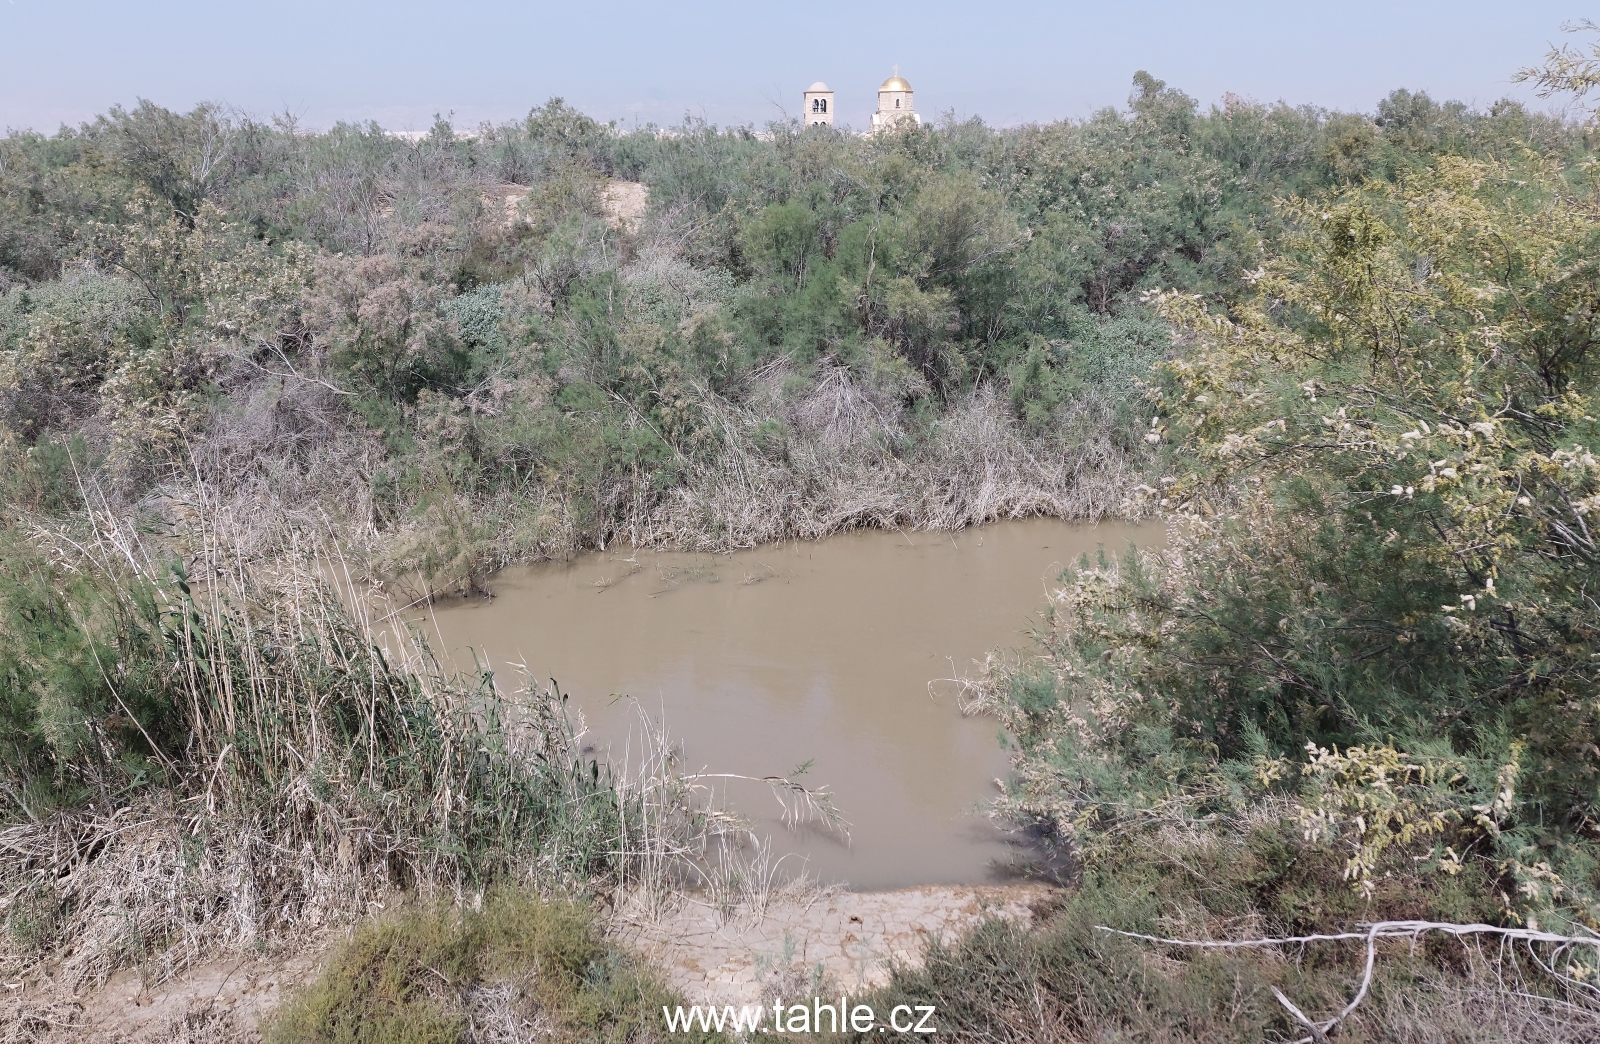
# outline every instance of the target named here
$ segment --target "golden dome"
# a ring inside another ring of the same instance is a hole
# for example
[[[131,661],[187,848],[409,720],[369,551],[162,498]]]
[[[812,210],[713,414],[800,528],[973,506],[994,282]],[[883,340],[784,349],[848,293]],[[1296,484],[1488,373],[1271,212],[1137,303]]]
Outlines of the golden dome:
[[[883,82],[879,89],[880,92],[892,91],[911,92],[912,88],[907,81],[897,75],[895,75]]]

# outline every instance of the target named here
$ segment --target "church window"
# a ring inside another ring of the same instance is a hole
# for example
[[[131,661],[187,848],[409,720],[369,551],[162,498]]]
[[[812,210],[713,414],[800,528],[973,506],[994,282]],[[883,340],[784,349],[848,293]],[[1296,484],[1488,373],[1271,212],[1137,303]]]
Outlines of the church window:
[[[895,101],[895,107],[898,108],[900,107],[900,99],[897,98]]]
[[[826,113],[827,111],[827,99],[819,99],[820,107],[821,105],[820,111]]]

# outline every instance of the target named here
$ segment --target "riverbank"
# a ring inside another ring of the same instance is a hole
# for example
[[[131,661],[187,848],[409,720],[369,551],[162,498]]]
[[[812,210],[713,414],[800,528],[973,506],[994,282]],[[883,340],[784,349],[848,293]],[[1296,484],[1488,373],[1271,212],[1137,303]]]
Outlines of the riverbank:
[[[928,941],[951,943],[987,919],[1000,919],[1024,928],[1055,900],[1059,890],[1035,884],[988,887],[929,887],[870,893],[811,888],[779,894],[760,912],[745,910],[728,919],[712,907],[682,896],[670,909],[649,917],[639,905],[626,903],[610,916],[608,938],[658,971],[673,995],[688,1004],[768,1004],[776,997],[863,995],[887,985],[891,968],[919,969]],[[195,965],[167,978],[136,967],[118,973],[96,990],[75,994],[37,981],[0,999],[0,1021],[9,1027],[0,1040],[55,1044],[245,1044],[256,1041],[281,1007],[324,975],[347,932],[325,934],[278,953],[229,955]]]
[[[440,489],[385,526],[366,523],[379,509],[363,496],[347,516],[343,539],[366,550],[367,569],[375,576],[404,578],[413,600],[488,593],[491,575],[511,566],[568,559],[617,546],[661,551],[727,553],[860,531],[959,532],[999,522],[1039,518],[1089,525],[1147,519],[1151,504],[1137,493],[1151,481],[1155,458],[1133,406],[1131,381],[1112,390],[1095,387],[1060,409],[1053,431],[1031,432],[1018,422],[1000,389],[986,384],[959,395],[941,413],[918,412],[892,387],[832,365],[804,374],[782,357],[750,374],[727,396],[701,388],[701,409],[714,433],[699,456],[677,458],[670,482],[643,470],[616,476],[597,499],[580,501],[553,485],[472,490]],[[223,480],[217,484],[218,497],[239,500],[241,513],[264,492]],[[289,518],[316,508],[284,502]]]
[[[119,687],[112,697],[158,702],[153,722],[189,720],[186,730],[113,733],[131,753],[98,766],[100,788],[127,787],[128,760],[148,750],[166,774],[106,814],[95,803],[9,826],[0,839],[6,877],[23,887],[7,900],[7,925],[31,932],[5,959],[12,1024],[23,1041],[88,1031],[166,1041],[242,1034],[311,973],[305,957],[388,906],[467,899],[483,882],[524,881],[620,907],[609,938],[644,955],[679,992],[752,986],[752,972],[828,950],[820,974],[876,987],[892,963],[913,960],[920,942],[969,929],[989,907],[1020,918],[1028,902],[1003,889],[941,888],[858,894],[804,883],[805,859],[788,860],[750,832],[767,827],[777,843],[827,834],[830,796],[800,765],[779,785],[756,769],[737,774],[789,802],[799,818],[742,818],[704,778],[719,773],[689,771],[678,745],[666,742],[642,763],[586,742],[577,711],[553,689],[529,683],[513,694],[488,678],[445,668],[414,644],[380,653],[368,606],[335,597],[328,584],[343,568],[312,545],[296,557],[246,563],[225,540],[203,547],[204,581],[161,563],[160,544],[112,522],[71,561],[81,584],[57,587],[63,613],[90,626],[114,677],[151,680],[149,692]],[[725,579],[668,556],[651,575],[660,590],[587,582],[549,618],[583,624],[585,604],[620,620],[625,597],[667,612],[692,631],[696,597],[741,595],[828,626],[809,638],[736,604],[748,627],[702,626],[736,651],[740,634],[790,642],[792,654],[844,676],[905,644],[857,627],[829,603],[870,612],[874,596],[918,603],[879,608],[887,619],[960,603],[969,613],[1000,590],[1001,635],[1020,636],[1036,594],[1074,550],[1059,541],[1075,528],[1039,522],[921,541],[907,534],[856,534],[839,544],[851,552],[824,569],[832,550],[809,544],[764,551],[769,572],[744,574],[742,559],[716,558]],[[931,707],[928,685],[954,658],[917,647],[905,678],[886,687],[869,675],[862,694],[893,690],[917,709]],[[977,777],[978,793],[955,796],[947,813],[975,814],[989,781]],[[870,850],[875,822],[864,806],[850,836]],[[951,699],[937,709],[947,729],[970,727]],[[943,632],[970,640],[971,619],[950,617]],[[918,734],[890,730],[873,741],[904,746]],[[917,583],[874,572],[875,561],[922,578]],[[839,636],[854,629],[872,648],[839,647]],[[596,562],[562,566],[574,585]],[[846,598],[826,585],[839,576],[856,585]],[[428,780],[433,789],[423,802],[403,798]],[[1027,552],[1009,569],[993,569],[1009,552]],[[778,651],[744,650],[746,665]],[[509,594],[476,610],[518,604]],[[691,990],[689,967],[710,976]]]
[[[618,937],[664,972],[670,985],[693,1003],[739,1006],[788,998],[848,995],[858,997],[887,985],[894,967],[919,968],[929,942],[952,943],[987,919],[999,919],[1024,928],[1056,900],[1061,890],[1038,882],[987,886],[927,886],[876,892],[854,892],[836,888],[781,892],[761,910],[743,910],[731,917],[686,895],[661,916],[632,921],[625,906],[618,917]]]

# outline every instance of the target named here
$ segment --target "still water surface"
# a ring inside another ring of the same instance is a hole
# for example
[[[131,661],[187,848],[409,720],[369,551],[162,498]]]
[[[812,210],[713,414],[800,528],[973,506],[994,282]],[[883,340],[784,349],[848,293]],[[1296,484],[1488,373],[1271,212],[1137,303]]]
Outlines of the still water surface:
[[[869,531],[724,555],[614,552],[502,571],[491,580],[495,598],[436,605],[427,624],[458,663],[470,664],[474,652],[509,679],[518,663],[559,682],[588,721],[590,742],[619,761],[629,736],[637,759],[639,712],[631,698],[681,744],[688,769],[751,775],[787,774],[809,762],[800,783],[829,787],[852,831],[849,846],[818,830],[786,830],[771,792],[756,783],[728,782],[726,802],[771,836],[775,853],[793,853],[813,876],[861,889],[986,882],[1020,852],[980,814],[1009,765],[993,719],[960,715],[952,686],[929,683],[965,674],[992,648],[1026,646],[1030,628],[1040,625],[1046,585],[1081,554],[1162,543],[1160,526],[1080,525],[1044,519],[1001,523],[953,534]]]

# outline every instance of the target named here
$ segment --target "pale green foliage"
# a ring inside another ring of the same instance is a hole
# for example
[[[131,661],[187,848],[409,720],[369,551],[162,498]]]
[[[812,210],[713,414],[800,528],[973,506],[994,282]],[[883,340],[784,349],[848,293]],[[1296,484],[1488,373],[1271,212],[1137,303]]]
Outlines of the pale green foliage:
[[[549,1041],[622,1042],[655,1040],[662,1006],[683,1003],[632,957],[608,942],[592,911],[576,903],[548,901],[530,893],[501,890],[482,897],[481,910],[442,905],[410,909],[361,926],[331,956],[316,978],[273,1015],[264,1032],[270,1044],[460,1044],[464,1041],[502,1040],[500,1026],[539,1026],[538,1038]],[[673,1036],[695,1044],[726,1039],[720,1034],[694,1032]]]
[[[1532,82],[1539,96],[1548,98],[1560,94],[1570,94],[1579,100],[1600,84],[1600,41],[1591,40],[1586,48],[1580,49],[1569,44],[1552,48],[1547,54],[1543,65],[1526,67],[1513,76],[1513,82]],[[1571,34],[1600,32],[1600,28],[1592,19],[1586,19],[1564,24],[1563,31]]]
[[[1507,734],[1523,737],[1540,770],[1526,777],[1524,794],[1502,786],[1503,821],[1561,821],[1582,835],[1597,813],[1594,698],[1597,681],[1589,652],[1600,619],[1578,591],[1599,561],[1587,520],[1600,490],[1600,467],[1594,455],[1596,286],[1591,247],[1600,217],[1593,186],[1572,186],[1559,171],[1530,157],[1519,166],[1455,160],[1343,199],[1290,204],[1298,232],[1285,260],[1268,265],[1259,277],[1260,302],[1229,320],[1209,314],[1191,299],[1167,295],[1160,305],[1192,338],[1192,351],[1168,366],[1173,381],[1165,401],[1205,465],[1167,490],[1168,501],[1196,508],[1219,480],[1266,482],[1245,495],[1252,544],[1280,544],[1273,528],[1294,523],[1267,494],[1282,482],[1315,489],[1348,520],[1345,540],[1368,541],[1397,567],[1392,584],[1420,569],[1430,580],[1390,606],[1352,604],[1326,625],[1365,635],[1348,656],[1405,662],[1415,680],[1398,675],[1387,722],[1425,735],[1440,727],[1460,749]],[[1358,879],[1371,873],[1384,847],[1449,828],[1448,785],[1436,781],[1432,811],[1392,815],[1369,825],[1351,869]],[[1418,664],[1449,658],[1446,670],[1416,670]],[[1277,631],[1292,634],[1298,625],[1285,617]]]
[[[1232,320],[1209,314],[1191,298],[1167,294],[1160,306],[1193,340],[1191,352],[1167,365],[1174,383],[1166,399],[1205,466],[1167,491],[1168,502],[1202,494],[1203,484],[1243,476],[1340,481],[1339,504],[1372,526],[1376,539],[1435,569],[1445,584],[1437,603],[1393,619],[1387,649],[1426,639],[1421,628],[1436,628],[1458,647],[1498,647],[1522,664],[1501,682],[1514,688],[1540,680],[1575,697],[1592,683],[1587,658],[1567,643],[1591,627],[1584,604],[1562,594],[1598,561],[1586,519],[1600,489],[1600,467],[1591,451],[1597,406],[1589,352],[1596,335],[1590,316],[1598,303],[1588,245],[1600,226],[1600,209],[1591,188],[1573,189],[1557,171],[1536,162],[1517,172],[1498,164],[1446,160],[1395,185],[1330,201],[1291,205],[1301,231],[1290,246],[1314,263],[1286,260],[1267,267],[1258,283],[1264,308],[1246,307]],[[1296,326],[1277,317],[1304,317]]]
[[[129,326],[143,314],[138,290],[132,282],[85,269],[61,281],[32,289],[16,288],[0,297],[0,420],[17,430],[29,432],[92,408],[101,380],[129,337]]]
[[[1352,854],[1343,874],[1367,895],[1374,887],[1372,877],[1389,849],[1411,850],[1417,841],[1426,841],[1462,825],[1462,809],[1441,799],[1466,778],[1459,766],[1445,759],[1418,759],[1389,745],[1325,749],[1308,742],[1304,774],[1312,781],[1313,798],[1300,808],[1300,822],[1308,841],[1315,843],[1350,835]],[[1447,845],[1439,856],[1439,869],[1453,874],[1461,871],[1460,854]],[[1479,812],[1478,824],[1498,834],[1499,823]],[[1509,814],[1513,793],[1506,793],[1502,815]],[[1516,765],[1512,762],[1510,779],[1514,779]]]
[[[99,385],[100,415],[111,431],[109,457],[114,470],[125,472],[145,461],[171,458],[200,427],[207,407],[208,388],[226,359],[252,360],[265,350],[281,358],[282,341],[297,333],[302,296],[308,280],[310,252],[292,243],[279,250],[250,237],[209,202],[201,205],[193,220],[142,201],[135,201],[135,223],[91,226],[88,256],[94,264],[128,277],[142,292],[137,296],[153,320],[142,336],[117,338],[106,355],[104,376]]]
[[[444,303],[442,310],[455,325],[457,337],[473,349],[491,354],[503,351],[506,346],[506,337],[500,326],[504,314],[501,302],[502,287],[490,284],[462,294]]]
[[[1179,333],[1183,348],[1162,366],[1147,438],[1183,447],[1172,473],[1139,493],[1172,513],[1170,549],[1078,569],[1053,600],[1047,681],[1016,681],[1006,718],[1022,740],[1021,772],[1007,799],[1019,816],[1048,824],[1087,860],[1112,861],[1159,823],[1203,829],[1207,818],[1267,814],[1297,822],[1312,851],[1342,852],[1342,876],[1364,895],[1435,872],[1487,874],[1503,917],[1600,923],[1600,887],[1591,846],[1600,811],[1600,685],[1593,656],[1600,612],[1586,593],[1600,564],[1590,524],[1600,484],[1595,454],[1600,295],[1593,245],[1600,229],[1595,188],[1530,155],[1512,164],[1447,159],[1388,183],[1284,205],[1290,230],[1283,253],[1251,274],[1257,294],[1225,313],[1175,291],[1152,298]],[[1297,773],[1289,752],[1310,751]]]
[[[624,279],[630,319],[640,324],[673,329],[687,321],[726,305],[734,299],[736,284],[731,275],[722,269],[699,269],[671,256],[656,256],[629,270]]]

